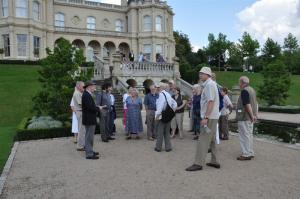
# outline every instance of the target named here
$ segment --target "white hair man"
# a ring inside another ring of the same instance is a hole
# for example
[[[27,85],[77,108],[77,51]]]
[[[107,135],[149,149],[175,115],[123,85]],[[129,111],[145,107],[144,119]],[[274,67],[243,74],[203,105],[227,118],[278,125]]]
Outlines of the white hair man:
[[[255,90],[251,87],[249,85],[250,81],[248,77],[244,76],[242,76],[239,80],[239,84],[241,91],[241,93],[238,100],[236,112],[236,119],[238,122],[238,126],[239,136],[242,153],[243,154],[236,159],[242,161],[246,160],[250,160],[254,158],[253,143],[253,125],[257,119],[258,107]]]
[[[170,139],[170,135],[171,119],[170,121],[166,123],[161,120],[162,118],[162,112],[167,109],[167,105],[168,105],[173,109],[174,113],[177,107],[177,103],[176,102],[166,90],[168,87],[167,83],[160,82],[158,86],[157,87],[159,90],[159,96],[156,102],[155,120],[157,121],[157,133],[156,131],[157,136],[157,140],[156,144],[155,151],[160,152],[162,148],[162,144],[164,139],[165,141],[165,148],[166,152],[170,152],[172,149],[172,147]]]
[[[204,67],[200,70],[199,75],[200,79],[203,81],[203,92],[202,90],[200,105],[201,103],[201,109],[200,113],[201,117],[200,133],[198,142],[197,147],[196,155],[194,164],[186,169],[186,171],[195,171],[202,170],[206,157],[209,147],[211,148],[211,159],[210,163],[205,164],[208,166],[220,169],[220,165],[217,160],[216,153],[216,142],[215,144],[216,137],[217,127],[219,116],[219,97],[218,90],[216,82],[211,79],[212,73],[210,67]]]
[[[76,88],[73,94],[73,99],[75,112],[78,122],[78,127],[79,133],[78,131],[77,149],[78,151],[82,151],[84,150],[85,142],[85,130],[83,125],[82,124],[82,94],[84,90],[84,83],[85,82],[80,81],[76,82]]]

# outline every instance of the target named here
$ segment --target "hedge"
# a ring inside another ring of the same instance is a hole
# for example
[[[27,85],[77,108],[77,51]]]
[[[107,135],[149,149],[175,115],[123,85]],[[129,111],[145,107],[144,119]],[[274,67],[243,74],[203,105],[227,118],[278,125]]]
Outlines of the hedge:
[[[41,61],[39,60],[35,61],[25,60],[0,60],[0,64],[10,64],[15,65],[13,64],[20,65],[40,65],[41,63]]]
[[[61,128],[41,129],[26,129],[28,122],[31,119],[29,118],[23,118],[23,119],[18,126],[15,137],[14,138],[15,141],[26,141],[30,140],[47,139],[65,137],[69,137],[74,135],[71,132],[71,126],[61,127]],[[98,125],[97,124],[95,133],[97,134],[101,133],[100,132]]]
[[[300,107],[298,106],[271,106],[267,107],[263,106],[261,107],[259,107],[259,111],[266,112],[284,113],[293,114],[300,114]]]

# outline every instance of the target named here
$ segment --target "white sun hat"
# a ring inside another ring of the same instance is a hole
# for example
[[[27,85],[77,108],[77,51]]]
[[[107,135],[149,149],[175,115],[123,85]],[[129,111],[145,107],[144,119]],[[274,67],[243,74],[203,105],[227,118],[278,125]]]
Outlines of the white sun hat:
[[[208,75],[211,76],[212,76],[212,73],[210,67],[202,67],[200,71],[199,72],[199,73],[203,73]]]

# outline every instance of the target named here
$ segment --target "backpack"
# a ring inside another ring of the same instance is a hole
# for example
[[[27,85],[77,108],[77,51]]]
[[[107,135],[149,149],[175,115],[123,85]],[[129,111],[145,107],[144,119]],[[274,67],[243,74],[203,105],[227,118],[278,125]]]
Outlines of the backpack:
[[[172,109],[168,103],[167,99],[165,94],[163,93],[164,96],[167,104],[166,108],[163,112],[162,110],[162,116],[161,121],[164,123],[168,123],[174,118],[175,114],[174,110]]]

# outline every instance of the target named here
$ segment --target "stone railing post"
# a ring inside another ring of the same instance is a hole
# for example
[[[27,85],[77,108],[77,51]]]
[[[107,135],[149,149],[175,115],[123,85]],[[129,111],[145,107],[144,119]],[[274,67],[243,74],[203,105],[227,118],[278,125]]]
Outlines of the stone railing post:
[[[174,57],[173,59],[174,65],[174,70],[173,68],[174,72],[174,79],[179,78],[177,79],[181,78],[180,72],[179,69],[179,58],[178,57]]]
[[[110,66],[112,71],[112,81],[114,88],[116,85],[117,81],[117,77],[122,76],[121,65],[121,61],[122,57],[120,53],[117,50],[117,52],[112,54],[112,66]]]
[[[240,95],[240,90],[239,86],[236,85],[232,87],[230,94],[231,100],[234,107],[235,109],[238,101],[238,99]]]

